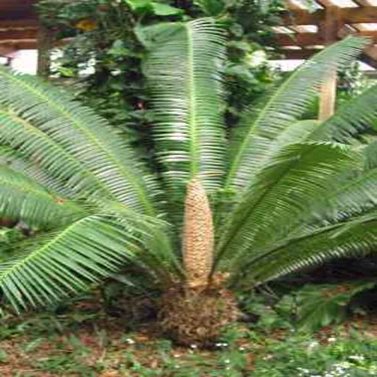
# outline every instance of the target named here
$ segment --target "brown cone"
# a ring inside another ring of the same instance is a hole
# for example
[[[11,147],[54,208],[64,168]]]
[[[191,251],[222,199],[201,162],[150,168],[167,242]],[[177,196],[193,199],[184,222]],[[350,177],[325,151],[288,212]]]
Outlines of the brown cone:
[[[207,195],[199,179],[194,179],[188,183],[185,205],[183,239],[183,257],[187,281],[187,286],[190,288],[205,287],[208,283],[208,279],[211,271],[213,260],[214,234],[212,215]]]

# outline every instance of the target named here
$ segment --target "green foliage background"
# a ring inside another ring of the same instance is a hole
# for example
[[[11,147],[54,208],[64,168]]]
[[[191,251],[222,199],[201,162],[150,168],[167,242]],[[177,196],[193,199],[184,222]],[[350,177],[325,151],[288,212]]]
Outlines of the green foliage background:
[[[208,16],[216,17],[226,30],[229,36],[228,49],[229,62],[224,75],[229,97],[226,111],[227,125],[232,126],[238,119],[238,114],[240,110],[264,93],[277,75],[263,63],[255,65],[250,64],[254,51],[263,51],[268,46],[274,45],[271,26],[278,22],[278,13],[282,8],[280,0],[267,1],[241,0],[166,0],[82,0],[74,2],[63,0],[42,0],[39,4],[39,12],[46,25],[54,30],[58,39],[73,38],[64,48],[54,73],[61,81],[73,86],[77,96],[96,109],[114,124],[127,132],[137,128],[139,137],[143,137],[143,144],[150,148],[147,142],[151,118],[148,108],[148,98],[144,89],[145,84],[142,71],[142,65],[146,52],[141,31],[143,27],[168,21],[187,20]]]

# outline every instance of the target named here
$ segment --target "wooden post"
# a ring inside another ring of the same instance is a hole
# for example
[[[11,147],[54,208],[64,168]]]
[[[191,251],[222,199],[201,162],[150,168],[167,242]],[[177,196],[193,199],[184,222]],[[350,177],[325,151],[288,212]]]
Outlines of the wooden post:
[[[322,86],[320,94],[319,105],[319,120],[324,121],[333,115],[335,111],[336,95],[337,79],[337,75],[336,71],[332,71],[334,72],[329,72],[329,75],[326,81]],[[325,21],[320,24],[320,32],[321,32],[326,46],[332,44],[337,40],[337,36],[339,28],[341,23],[338,12],[339,8],[334,6],[326,7],[326,12]]]
[[[39,26],[37,42],[38,55],[37,68],[37,75],[44,78],[48,78],[50,71],[50,66],[51,62],[50,55],[50,51],[53,46],[54,34],[52,30],[48,28],[41,22]]]
[[[321,87],[319,105],[319,115],[318,117],[320,121],[325,121],[334,114],[335,110],[336,99],[337,79],[337,75],[336,71],[332,71],[329,75],[326,80]]]

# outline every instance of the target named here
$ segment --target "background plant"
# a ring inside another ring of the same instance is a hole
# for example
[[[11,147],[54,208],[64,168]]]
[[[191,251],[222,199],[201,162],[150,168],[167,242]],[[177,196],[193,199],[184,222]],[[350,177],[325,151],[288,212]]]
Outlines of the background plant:
[[[74,81],[77,96],[98,110],[118,127],[124,130],[133,125],[140,129],[143,123],[146,135],[150,126],[151,115],[148,111],[148,96],[144,89],[145,84],[141,67],[146,51],[138,33],[140,27],[168,21],[187,20],[207,16],[217,17],[226,28],[229,38],[227,49],[229,58],[225,81],[228,88],[227,118],[230,125],[234,124],[240,110],[264,92],[275,76],[273,71],[268,68],[264,60],[256,65],[250,64],[254,52],[263,52],[266,46],[274,45],[271,25],[277,24],[280,1],[263,2],[253,1],[213,1],[209,0],[197,1],[141,1],[123,0],[119,1],[101,0],[89,0],[74,2],[42,0],[38,6],[39,12],[46,25],[56,29],[58,39],[69,37],[74,37],[62,50],[55,73],[60,79],[68,78],[70,84]]]

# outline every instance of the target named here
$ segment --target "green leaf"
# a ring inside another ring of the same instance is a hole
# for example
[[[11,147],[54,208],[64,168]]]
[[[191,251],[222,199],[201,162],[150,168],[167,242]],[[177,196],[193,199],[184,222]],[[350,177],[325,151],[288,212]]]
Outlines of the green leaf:
[[[375,282],[358,282],[356,283],[344,283],[340,285],[308,285],[298,291],[295,295],[296,299],[298,318],[298,325],[300,330],[305,331],[313,332],[334,323],[339,323],[345,318],[347,307],[354,296],[363,291],[371,289],[375,286]]]
[[[250,188],[244,195],[233,211],[226,215],[228,219],[224,227],[220,229],[221,235],[218,245],[217,262],[226,255],[234,261],[238,259],[238,263],[242,264],[243,257],[252,259],[258,255],[258,251],[280,239],[284,239],[289,232],[306,213],[308,205],[314,201],[319,200],[328,192],[335,189],[338,183],[337,176],[347,171],[350,167],[355,165],[358,156],[350,149],[340,145],[322,143],[302,144],[290,144],[283,148],[271,159],[270,164],[260,171],[251,182]]]
[[[20,249],[14,258],[0,264],[0,288],[8,302],[18,311],[27,307],[50,304],[58,301],[70,295],[89,289],[94,283],[117,272],[126,261],[144,265],[146,273],[159,274],[167,281],[170,277],[167,257],[158,266],[156,261],[161,255],[158,250],[150,247],[152,242],[156,242],[161,247],[163,238],[153,239],[156,234],[156,219],[140,216],[129,211],[123,212],[122,217],[104,214],[93,215],[82,218],[67,226],[49,235],[42,235],[13,246]],[[152,267],[152,271],[147,270]]]
[[[145,11],[151,9],[152,0],[124,0],[127,5],[133,10],[138,12],[143,11]]]
[[[183,12],[181,9],[171,6],[167,4],[158,3],[156,2],[152,2],[151,4],[153,11],[154,14],[160,16],[169,16],[182,14]]]
[[[371,213],[352,218],[346,221],[335,224],[307,230],[304,234],[296,237],[292,237],[269,244],[266,248],[249,254],[249,258],[244,258],[241,266],[242,274],[238,269],[238,276],[234,276],[235,281],[239,281],[243,284],[259,284],[290,273],[307,268],[316,266],[332,259],[348,256],[363,256],[376,250],[377,246],[377,215],[376,211],[372,211]]]
[[[194,3],[202,9],[204,13],[208,16],[216,16],[218,15],[225,10],[225,5],[223,1],[221,0],[195,0]]]
[[[130,7],[134,11],[138,13],[143,13],[145,12],[152,13],[158,16],[170,16],[182,14],[183,12],[181,9],[162,3],[150,0],[124,0]]]
[[[335,140],[344,143],[348,143],[361,132],[371,128],[377,130],[377,85],[374,85],[365,91],[360,95],[353,98],[346,102],[336,111],[334,115],[321,124],[321,126],[316,129],[309,135],[308,139],[313,140]]]
[[[43,167],[44,171],[57,179],[61,180],[79,195],[88,196],[92,195],[98,199],[104,196],[116,200],[138,211],[151,214],[156,212],[151,198],[156,195],[156,184],[149,174],[140,173],[145,169],[132,150],[106,120],[100,117],[92,110],[77,103],[69,94],[32,76],[14,74],[6,68],[0,68],[0,119],[2,123],[0,134],[0,142],[22,151],[25,156]]]
[[[112,55],[116,57],[120,57],[128,55],[129,51],[124,45],[124,43],[122,40],[118,39],[116,40],[115,40],[111,47],[108,51],[108,54]]]
[[[84,216],[85,211],[76,204],[66,199],[50,193],[43,187],[27,177],[4,166],[0,166],[0,216],[4,218],[23,221],[31,227],[46,228],[52,228],[64,224],[69,223],[75,219]]]
[[[366,44],[366,40],[355,38],[347,38],[329,47],[317,54],[297,69],[286,81],[279,85],[273,93],[269,95],[266,103],[260,103],[258,107],[251,109],[243,114],[241,122],[231,137],[230,158],[230,164],[225,183],[225,188],[236,188],[240,192],[249,185],[254,174],[265,165],[269,163],[270,153],[274,150],[274,143],[276,138],[293,123],[299,120],[307,108],[317,96],[319,86],[327,77],[329,71],[342,67],[354,59]]]
[[[194,177],[198,176],[209,194],[220,187],[225,167],[224,163],[225,141],[222,113],[222,100],[221,71],[225,56],[223,31],[210,19],[199,19],[186,23],[172,23],[152,29],[148,29],[149,35],[154,31],[154,42],[151,46],[149,56],[145,66],[145,72],[148,79],[155,119],[154,136],[158,160],[164,168],[164,176],[169,198],[177,209],[182,208],[183,198],[187,182]]]

